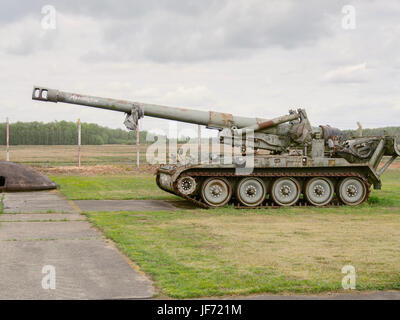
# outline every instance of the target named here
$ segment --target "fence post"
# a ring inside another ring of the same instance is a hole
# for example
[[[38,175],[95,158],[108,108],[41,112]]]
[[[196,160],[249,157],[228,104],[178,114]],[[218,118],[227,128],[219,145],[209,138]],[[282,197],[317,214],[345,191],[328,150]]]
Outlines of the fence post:
[[[10,161],[9,158],[9,120],[7,116],[6,121],[6,161]]]
[[[78,120],[78,167],[82,166],[81,165],[81,126],[80,117]]]
[[[357,122],[358,129],[358,133],[359,137],[363,137],[362,136],[363,129],[362,126],[360,122]]]
[[[198,162],[200,165],[201,161],[201,125],[198,125]]]
[[[138,120],[136,128],[136,162],[137,168],[139,168],[140,160],[140,137],[139,120]]]

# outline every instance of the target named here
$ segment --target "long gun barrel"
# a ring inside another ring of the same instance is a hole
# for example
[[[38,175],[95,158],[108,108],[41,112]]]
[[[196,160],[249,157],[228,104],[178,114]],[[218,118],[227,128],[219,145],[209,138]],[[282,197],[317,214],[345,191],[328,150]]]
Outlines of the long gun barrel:
[[[33,87],[32,99],[50,102],[61,102],[122,112],[126,114],[125,126],[131,130],[137,129],[138,119],[145,115],[153,117],[203,125],[219,130],[217,143],[231,146],[230,152],[222,152],[219,147],[216,154],[210,156],[211,162],[195,162],[183,156],[183,160],[160,167],[157,172],[157,183],[160,188],[205,207],[218,207],[228,204],[250,207],[256,207],[276,205],[283,206],[291,206],[298,202],[302,205],[306,205],[306,201],[315,206],[336,205],[339,201],[351,205],[358,205],[368,198],[370,185],[373,184],[375,189],[380,189],[381,185],[380,177],[384,172],[400,155],[397,138],[393,136],[367,136],[347,139],[339,129],[328,126],[312,127],[304,109],[290,110],[289,114],[269,120],[265,119],[235,116],[231,114],[211,111],[202,111],[76,94],[42,87]],[[384,155],[392,157],[380,167]],[[237,157],[234,150],[239,150],[242,156]],[[269,151],[268,153],[258,153],[258,150]]]
[[[52,102],[61,102],[111,110],[132,114],[135,109],[139,114],[139,118],[144,115],[159,118],[179,121],[207,126],[209,128],[221,129],[226,128],[249,128],[256,131],[266,129],[290,121],[300,118],[300,113],[294,112],[288,115],[268,120],[266,119],[235,116],[231,114],[211,111],[202,111],[189,109],[169,107],[161,105],[151,104],[91,96],[65,92],[48,88],[35,86],[33,90],[32,99],[36,100]]]

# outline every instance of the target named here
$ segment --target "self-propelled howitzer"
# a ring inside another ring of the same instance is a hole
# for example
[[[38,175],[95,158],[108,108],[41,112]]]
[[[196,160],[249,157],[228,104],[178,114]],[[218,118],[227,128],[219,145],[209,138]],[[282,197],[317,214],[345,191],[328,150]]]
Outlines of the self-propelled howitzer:
[[[202,125],[219,131],[219,141],[224,144],[228,144],[234,149],[240,149],[240,154],[227,161],[225,155],[210,155],[206,161],[184,161],[160,166],[157,172],[157,183],[160,188],[189,200],[203,207],[217,207],[230,204],[240,207],[250,207],[308,205],[320,206],[344,204],[357,205],[368,199],[371,184],[377,189],[381,188],[380,176],[400,154],[395,137],[385,136],[362,137],[346,139],[340,130],[327,126],[312,127],[304,109],[290,110],[288,114],[277,118],[269,119],[236,116],[226,113],[194,110],[69,93],[42,87],[34,87],[32,99],[44,101],[68,103],[118,111],[126,114],[125,124],[129,130],[135,130],[138,119],[144,116],[173,120]],[[391,157],[378,171],[379,164],[384,156]],[[259,150],[268,150],[263,155]]]

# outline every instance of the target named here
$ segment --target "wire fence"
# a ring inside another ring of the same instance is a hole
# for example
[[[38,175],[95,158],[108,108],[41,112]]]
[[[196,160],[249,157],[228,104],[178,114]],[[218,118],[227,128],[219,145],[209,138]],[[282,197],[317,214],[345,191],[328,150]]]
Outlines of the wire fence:
[[[18,145],[9,147],[9,160],[15,162],[26,164],[32,166],[78,166],[78,146],[70,145]],[[81,166],[96,165],[126,165],[137,166],[137,149],[135,145],[84,145],[80,146]],[[169,162],[171,154],[176,154],[178,150],[172,150],[170,155],[168,146],[163,150],[157,151],[155,155],[160,160],[158,164]],[[150,144],[141,144],[139,147],[139,158],[140,166],[149,164],[149,157],[146,153]],[[0,160],[6,160],[7,151],[4,145],[0,147]],[[202,151],[203,155],[208,157],[207,146],[203,144]],[[197,150],[197,144],[191,150]],[[177,148],[183,145],[178,143]]]
[[[71,145],[19,145],[17,146],[10,146],[9,151],[9,160],[11,161],[34,166],[78,166],[78,147]],[[127,165],[137,165],[136,159],[137,155],[136,150],[136,146],[132,145],[82,145],[80,149],[82,165],[99,165],[104,164]],[[140,164],[146,163],[146,153],[147,145],[140,145]],[[0,160],[6,160],[6,146],[0,146]]]

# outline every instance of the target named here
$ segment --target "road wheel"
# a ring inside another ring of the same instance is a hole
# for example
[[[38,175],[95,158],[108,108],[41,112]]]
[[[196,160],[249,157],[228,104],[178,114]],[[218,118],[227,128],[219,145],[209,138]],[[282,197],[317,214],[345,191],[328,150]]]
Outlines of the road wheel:
[[[292,178],[283,177],[278,179],[274,182],[272,186],[271,193],[272,198],[278,205],[283,206],[290,206],[296,203],[300,196],[300,185],[296,179]]]
[[[340,199],[346,204],[353,206],[360,204],[364,201],[367,193],[367,188],[364,182],[358,178],[350,177],[342,180],[339,185],[338,191]]]
[[[224,178],[208,178],[203,182],[201,192],[202,199],[209,205],[213,207],[219,207],[225,205],[230,200],[232,193],[232,189],[229,181]]]
[[[334,193],[334,188],[333,184],[330,179],[326,178],[311,178],[307,183],[305,189],[305,195],[308,201],[312,204],[316,206],[323,206],[328,204],[332,200]]]
[[[188,176],[182,176],[184,177],[180,177],[177,182],[177,187],[179,191],[180,192],[184,195],[190,195],[194,193],[197,187],[197,183],[195,179],[195,178]]]
[[[253,207],[257,206],[263,202],[265,198],[266,194],[266,188],[264,183],[261,179],[252,177],[243,178],[239,183],[236,189],[236,194],[238,199],[242,204],[246,206]]]

